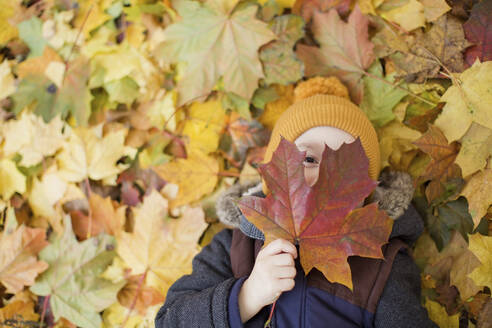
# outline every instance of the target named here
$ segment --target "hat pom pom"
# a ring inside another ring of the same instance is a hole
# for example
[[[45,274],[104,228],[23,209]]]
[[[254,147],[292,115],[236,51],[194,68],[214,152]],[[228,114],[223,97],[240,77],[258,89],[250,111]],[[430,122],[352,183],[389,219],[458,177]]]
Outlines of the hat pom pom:
[[[333,95],[346,98],[350,100],[348,90],[338,78],[334,76],[326,77],[317,76],[301,82],[297,85],[294,91],[294,102],[296,102],[314,95],[319,94]]]

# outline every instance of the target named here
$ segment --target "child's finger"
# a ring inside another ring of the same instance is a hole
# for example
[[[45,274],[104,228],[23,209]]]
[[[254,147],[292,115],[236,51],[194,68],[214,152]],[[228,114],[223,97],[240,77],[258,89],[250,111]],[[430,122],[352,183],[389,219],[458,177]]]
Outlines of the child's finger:
[[[282,279],[287,278],[293,278],[295,277],[297,272],[295,267],[288,266],[285,266],[281,267],[276,267],[275,270],[275,277],[278,278]]]
[[[270,263],[276,266],[293,266],[295,265],[293,257],[291,253],[281,253],[272,256]]]
[[[295,259],[297,256],[297,250],[295,246],[290,242],[284,239],[276,239],[268,245],[263,249],[264,255],[272,255],[284,252],[286,253],[290,253]]]

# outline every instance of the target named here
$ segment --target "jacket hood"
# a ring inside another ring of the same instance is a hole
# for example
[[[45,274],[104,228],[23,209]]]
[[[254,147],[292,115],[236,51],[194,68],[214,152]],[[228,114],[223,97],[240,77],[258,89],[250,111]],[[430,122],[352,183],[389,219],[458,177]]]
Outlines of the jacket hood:
[[[424,227],[422,219],[414,207],[411,203],[414,191],[414,187],[411,177],[406,172],[392,171],[386,171],[382,172],[379,178],[379,185],[374,189],[372,202],[378,202],[380,209],[385,210],[390,217],[395,220],[390,237],[391,238],[397,237],[410,245],[414,243],[422,233]],[[259,197],[265,197],[262,191],[262,187],[261,182],[256,182],[243,185],[239,184],[235,184],[220,195],[217,200],[216,205],[216,210],[219,220],[223,223],[232,228],[238,228],[246,235],[252,238],[264,240],[264,235],[257,227],[247,220],[235,203],[241,196],[251,195]]]

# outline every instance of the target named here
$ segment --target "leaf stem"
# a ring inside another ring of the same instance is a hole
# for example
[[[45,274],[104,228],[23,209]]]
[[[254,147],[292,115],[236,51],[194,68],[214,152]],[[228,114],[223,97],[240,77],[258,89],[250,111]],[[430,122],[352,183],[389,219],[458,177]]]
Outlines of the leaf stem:
[[[88,209],[89,219],[88,227],[86,239],[87,239],[91,238],[92,222],[92,212],[90,204],[90,200],[89,201],[89,205]],[[88,177],[86,177],[84,181],[86,186],[88,197],[90,199],[92,193]]]
[[[41,316],[40,327],[43,327],[44,319],[46,311],[48,305],[48,301],[50,297],[50,295],[48,295],[44,297],[42,312]]]
[[[272,306],[269,316],[268,320],[265,323],[264,328],[270,328],[271,326],[271,320],[273,316],[274,308],[275,310],[276,301],[275,301]]]
[[[126,324],[129,319],[131,313],[136,305],[137,299],[142,288],[142,286],[145,280],[148,270],[147,268],[146,270],[141,276],[139,279],[135,295],[134,299],[133,299],[129,310],[122,324],[121,328],[124,328]]]

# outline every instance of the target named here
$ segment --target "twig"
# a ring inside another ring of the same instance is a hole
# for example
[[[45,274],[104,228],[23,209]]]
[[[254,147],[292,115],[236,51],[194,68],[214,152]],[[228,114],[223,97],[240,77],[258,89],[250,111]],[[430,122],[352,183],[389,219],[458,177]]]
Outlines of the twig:
[[[48,301],[50,297],[50,295],[46,295],[43,302],[43,307],[41,316],[40,327],[43,327],[43,325],[46,309],[47,309]]]

